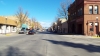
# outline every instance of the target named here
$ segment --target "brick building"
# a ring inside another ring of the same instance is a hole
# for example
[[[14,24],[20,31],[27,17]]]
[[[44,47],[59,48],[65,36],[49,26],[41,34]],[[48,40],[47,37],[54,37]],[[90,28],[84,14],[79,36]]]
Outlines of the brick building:
[[[9,33],[16,32],[17,21],[10,19],[7,17],[0,16],[0,34],[2,34],[6,33],[4,34]]]
[[[100,19],[100,0],[76,0],[69,6],[68,11],[69,14],[68,15],[69,20],[68,18],[68,25],[69,29],[68,27],[69,33],[80,34],[89,35],[93,35],[98,34],[100,30],[99,31],[100,27],[100,22],[99,24],[100,20],[99,17]]]
[[[58,18],[56,22],[53,23],[52,28],[53,32],[61,34],[67,34],[68,32],[68,24],[66,19],[64,18]]]

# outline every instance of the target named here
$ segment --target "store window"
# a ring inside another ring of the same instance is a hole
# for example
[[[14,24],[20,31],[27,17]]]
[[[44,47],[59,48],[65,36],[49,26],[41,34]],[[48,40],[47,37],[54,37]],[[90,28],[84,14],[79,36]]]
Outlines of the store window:
[[[0,24],[0,29],[2,29],[2,26]]]

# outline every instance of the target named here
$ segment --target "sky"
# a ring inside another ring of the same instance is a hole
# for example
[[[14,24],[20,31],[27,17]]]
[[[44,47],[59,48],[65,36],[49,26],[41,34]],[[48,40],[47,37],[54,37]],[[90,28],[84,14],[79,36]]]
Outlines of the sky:
[[[58,8],[60,8],[60,3],[64,1],[65,0],[0,0],[0,16],[10,16],[15,15],[15,14],[18,10],[19,7],[23,7],[21,8],[25,11],[24,12],[28,11],[30,20],[31,18],[35,18],[36,20],[36,21],[40,22],[43,27],[50,27],[53,22],[55,21],[55,17],[57,16],[58,12]]]

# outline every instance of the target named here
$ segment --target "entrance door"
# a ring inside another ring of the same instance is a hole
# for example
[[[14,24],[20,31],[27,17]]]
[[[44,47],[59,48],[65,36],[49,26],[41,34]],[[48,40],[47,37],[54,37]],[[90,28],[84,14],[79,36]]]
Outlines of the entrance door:
[[[75,25],[73,23],[72,28],[72,33],[76,34],[75,33]]]
[[[82,34],[82,24],[78,24],[78,34]]]
[[[99,32],[99,26],[95,26],[96,32],[97,35]]]

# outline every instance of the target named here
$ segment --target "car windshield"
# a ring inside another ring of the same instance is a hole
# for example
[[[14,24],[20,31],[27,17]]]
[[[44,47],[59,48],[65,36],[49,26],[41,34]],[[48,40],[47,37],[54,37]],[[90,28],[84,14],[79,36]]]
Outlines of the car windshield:
[[[34,32],[34,30],[30,30],[29,32]]]

